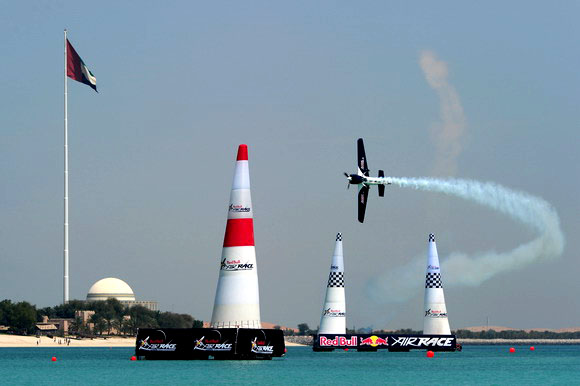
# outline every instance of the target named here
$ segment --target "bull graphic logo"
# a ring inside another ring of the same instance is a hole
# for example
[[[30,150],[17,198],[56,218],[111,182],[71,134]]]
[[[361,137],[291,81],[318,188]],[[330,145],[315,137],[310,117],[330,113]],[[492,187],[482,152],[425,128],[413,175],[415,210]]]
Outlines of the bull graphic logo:
[[[382,345],[388,345],[388,343],[386,339],[373,335],[360,341],[360,345],[369,345],[372,347],[376,347]]]

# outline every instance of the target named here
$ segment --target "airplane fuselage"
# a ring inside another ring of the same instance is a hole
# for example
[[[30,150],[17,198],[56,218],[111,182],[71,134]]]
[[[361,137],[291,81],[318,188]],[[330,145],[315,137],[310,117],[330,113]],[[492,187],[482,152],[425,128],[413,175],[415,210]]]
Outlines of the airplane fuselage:
[[[357,185],[361,184],[368,185],[389,185],[392,183],[388,177],[373,177],[356,174],[352,174],[347,177],[349,184]]]

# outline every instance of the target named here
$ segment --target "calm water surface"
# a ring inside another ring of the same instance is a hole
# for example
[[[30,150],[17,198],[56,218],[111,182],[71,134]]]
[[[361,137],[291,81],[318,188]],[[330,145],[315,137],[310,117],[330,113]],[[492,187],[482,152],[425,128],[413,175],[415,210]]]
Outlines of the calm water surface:
[[[516,346],[516,354],[509,354],[509,346],[465,346],[463,352],[453,353],[436,353],[434,358],[426,358],[425,352],[395,353],[384,351],[370,353],[337,351],[330,353],[315,353],[308,347],[289,347],[286,358],[263,361],[129,361],[134,350],[130,348],[0,348],[0,384],[21,384],[42,385],[46,384],[75,385],[85,384],[96,385],[166,385],[221,384],[419,384],[439,385],[460,384],[468,385],[477,384],[545,384],[580,385],[580,346],[537,346],[535,351],[530,351],[528,346]],[[52,355],[58,357],[58,362],[51,362]]]

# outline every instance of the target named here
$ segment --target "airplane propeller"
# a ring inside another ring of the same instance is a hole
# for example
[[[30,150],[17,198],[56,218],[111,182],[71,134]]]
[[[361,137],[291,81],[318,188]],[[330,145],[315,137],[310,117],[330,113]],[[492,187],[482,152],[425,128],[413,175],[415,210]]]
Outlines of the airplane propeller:
[[[350,186],[350,181],[347,181],[347,190],[349,190]],[[345,171],[344,173],[345,177],[349,178],[349,176]]]

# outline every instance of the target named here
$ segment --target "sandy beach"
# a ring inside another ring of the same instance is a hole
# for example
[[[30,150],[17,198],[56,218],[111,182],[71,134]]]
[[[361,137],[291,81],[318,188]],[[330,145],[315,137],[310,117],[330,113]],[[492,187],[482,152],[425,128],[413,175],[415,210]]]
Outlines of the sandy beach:
[[[70,343],[65,343],[65,338],[56,338],[56,340],[49,338],[45,336],[38,338],[34,336],[24,336],[4,334],[0,334],[0,348],[5,347],[135,347],[136,342],[134,337],[129,337],[125,338],[119,337],[114,337],[87,339],[70,339]],[[286,341],[286,346],[303,346],[303,345]]]
[[[45,336],[38,338],[34,336],[24,336],[0,334],[0,347],[135,347],[135,337],[126,338],[118,337],[86,339],[70,339],[70,343],[66,343],[64,338],[57,337],[56,340]]]

